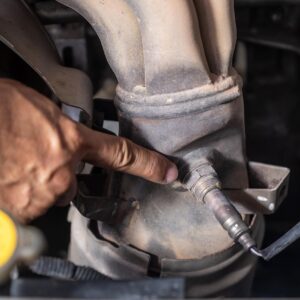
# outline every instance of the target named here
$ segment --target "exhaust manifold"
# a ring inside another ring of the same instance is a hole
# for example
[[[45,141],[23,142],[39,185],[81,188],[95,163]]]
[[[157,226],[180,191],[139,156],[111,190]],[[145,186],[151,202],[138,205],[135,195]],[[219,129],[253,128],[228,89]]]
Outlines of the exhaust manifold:
[[[171,186],[160,186],[132,176],[116,174],[112,182],[111,195],[122,200],[110,224],[98,222],[99,235],[105,240],[119,244],[132,246],[136,250],[155,256],[159,261],[168,260],[198,260],[224,251],[232,247],[233,241],[222,228],[219,223],[229,232],[231,237],[238,241],[248,250],[257,245],[251,237],[245,222],[252,223],[245,214],[240,215],[223,194],[223,190],[251,192],[249,186],[247,159],[245,155],[245,139],[243,101],[241,90],[242,81],[232,66],[232,59],[236,41],[236,34],[233,0],[105,0],[99,1],[59,0],[57,1],[72,8],[85,17],[94,28],[99,36],[109,63],[119,82],[115,104],[119,112],[120,135],[128,138],[137,143],[160,152],[172,159],[185,173],[181,174],[179,182]],[[202,201],[195,201],[195,196],[199,199],[195,186],[199,187],[198,181],[190,186],[196,169],[198,174],[210,170],[208,177],[215,182],[205,193]],[[116,274],[102,260],[98,269],[109,275],[122,278],[122,274]],[[220,207],[236,215],[238,222],[231,222],[223,213],[219,215]],[[261,243],[261,231],[257,243]],[[73,243],[77,243],[73,237]]]

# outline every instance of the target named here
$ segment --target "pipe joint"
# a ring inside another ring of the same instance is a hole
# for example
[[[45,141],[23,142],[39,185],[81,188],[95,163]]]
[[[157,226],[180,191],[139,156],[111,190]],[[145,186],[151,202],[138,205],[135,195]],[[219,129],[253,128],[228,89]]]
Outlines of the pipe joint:
[[[135,92],[129,92],[120,86],[117,87],[117,93],[115,101],[116,108],[122,113],[134,117],[139,117],[153,119],[170,119],[188,115],[193,113],[199,113],[211,110],[216,107],[233,102],[241,96],[241,91],[242,83],[241,78],[236,74],[234,74],[225,78],[218,77],[211,83],[182,91],[170,93],[160,93],[153,95],[149,95],[144,87],[136,87]]]
[[[187,190],[191,191],[195,198],[205,203],[204,199],[207,194],[211,191],[215,189],[220,189],[221,185],[216,172],[209,162],[204,162],[206,163],[201,164],[197,167],[189,171],[184,168],[179,172],[182,174],[178,175],[183,179],[181,181],[183,185]]]

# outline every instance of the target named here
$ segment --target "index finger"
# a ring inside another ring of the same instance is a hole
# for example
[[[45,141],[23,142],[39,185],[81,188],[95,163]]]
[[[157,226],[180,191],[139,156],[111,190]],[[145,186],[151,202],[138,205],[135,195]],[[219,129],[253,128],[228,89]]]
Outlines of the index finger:
[[[114,170],[123,172],[144,178],[150,181],[163,184],[171,183],[177,179],[178,173],[176,165],[160,154],[137,145],[125,138],[110,135],[94,131],[81,124],[80,126],[80,130],[84,145],[82,159],[91,163],[94,165]]]

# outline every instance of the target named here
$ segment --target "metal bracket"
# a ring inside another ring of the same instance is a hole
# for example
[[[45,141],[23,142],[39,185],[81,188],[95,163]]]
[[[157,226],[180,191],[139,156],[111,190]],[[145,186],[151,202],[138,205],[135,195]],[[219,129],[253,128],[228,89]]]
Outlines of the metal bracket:
[[[270,214],[274,213],[287,195],[288,191],[289,178],[290,170],[287,168],[255,162],[249,162],[248,167],[250,183],[250,187],[242,190],[224,190],[225,193],[230,199],[239,212],[243,214],[254,214],[252,213]]]

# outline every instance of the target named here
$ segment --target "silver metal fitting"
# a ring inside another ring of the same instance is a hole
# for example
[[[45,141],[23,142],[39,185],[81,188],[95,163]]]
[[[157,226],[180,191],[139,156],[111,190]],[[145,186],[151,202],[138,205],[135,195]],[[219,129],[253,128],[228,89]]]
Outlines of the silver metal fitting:
[[[249,232],[250,231],[248,227],[244,222],[241,216],[238,212],[232,205],[230,202],[220,190],[216,189],[208,193],[205,198],[205,202],[210,208],[221,225],[227,231],[229,235],[234,241],[239,243],[243,246],[245,250],[249,250],[251,248],[256,246],[256,243],[251,236]]]
[[[221,185],[216,172],[209,162],[206,162],[191,170],[182,176],[182,172],[181,175],[183,185],[193,194],[196,199],[204,202],[211,210],[214,214],[215,217],[222,226],[228,233],[231,238],[236,242],[240,243],[247,251],[256,246],[256,243],[250,235],[248,226],[244,222],[241,216],[226,197],[221,190]]]
[[[212,190],[221,188],[221,184],[217,177],[217,174],[213,167],[207,162],[203,162],[205,163],[199,165],[193,169],[188,171],[183,169],[181,170],[182,182],[183,186],[188,190],[192,192],[196,199],[204,202],[204,199],[207,193],[208,193]]]

